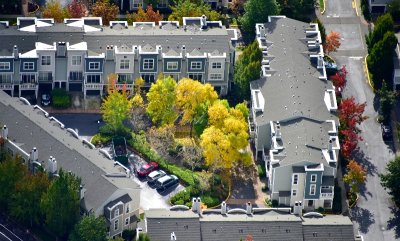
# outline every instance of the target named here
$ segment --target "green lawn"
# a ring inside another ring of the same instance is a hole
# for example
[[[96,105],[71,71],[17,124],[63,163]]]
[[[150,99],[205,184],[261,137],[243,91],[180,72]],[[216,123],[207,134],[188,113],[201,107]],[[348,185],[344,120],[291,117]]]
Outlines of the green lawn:
[[[325,4],[324,0],[319,0],[319,7],[321,12],[325,10],[325,9],[324,2]]]

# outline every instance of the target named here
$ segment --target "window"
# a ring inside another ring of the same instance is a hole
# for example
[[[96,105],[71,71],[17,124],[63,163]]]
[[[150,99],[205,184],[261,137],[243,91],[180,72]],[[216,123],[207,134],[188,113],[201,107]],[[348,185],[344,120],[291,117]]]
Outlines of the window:
[[[316,174],[312,174],[311,177],[311,182],[316,182],[317,178],[317,175]]]
[[[215,73],[211,73],[210,76],[210,80],[222,80],[222,74],[218,73],[217,74]]]
[[[72,64],[73,66],[77,66],[81,65],[81,56],[72,56]]]
[[[120,61],[120,69],[129,69],[130,67],[130,61],[127,59],[123,59],[121,60]]]
[[[89,62],[89,70],[99,70],[100,68],[100,63],[98,62]]]
[[[22,84],[29,83],[36,83],[36,78],[35,74],[23,74],[21,77],[21,82]]]
[[[213,62],[212,65],[212,69],[221,69],[222,67],[222,63],[220,62]]]
[[[2,73],[0,73],[0,83],[11,83],[12,81],[12,74]]]
[[[201,70],[202,68],[202,62],[196,61],[192,61],[191,64],[191,69],[194,70]]]
[[[292,196],[296,196],[297,194],[297,190],[293,189],[295,190],[292,190]]]
[[[47,66],[51,64],[51,56],[41,56],[41,65],[43,65]]]
[[[141,76],[145,82],[145,83],[150,84],[148,83],[153,83],[155,80],[155,75],[153,74],[142,74]]]
[[[129,225],[129,218],[126,218],[125,221],[125,225]]]
[[[167,62],[167,70],[178,70],[178,62]]]
[[[200,82],[202,82],[202,80],[203,74],[201,73],[192,73],[188,74],[188,76],[190,79],[197,80]]]
[[[150,70],[154,69],[154,59],[144,59],[143,62],[143,69],[146,70]]]
[[[119,215],[119,209],[117,208],[114,212],[114,217],[120,216]]]
[[[24,62],[23,65],[23,69],[26,70],[34,70],[34,62]]]
[[[87,83],[100,83],[100,75],[87,75],[86,80]]]
[[[315,184],[311,184],[310,189],[310,195],[315,195],[316,189],[316,185]]]
[[[243,233],[243,229],[239,229],[239,233]]]
[[[298,183],[298,174],[294,174],[293,177],[293,185],[297,185]]]
[[[118,74],[118,79],[117,83],[130,83],[134,82],[132,80],[132,78],[130,74]]]
[[[169,76],[173,78],[174,80],[179,81],[179,74],[174,74],[168,73],[164,75],[167,76],[165,77]]]
[[[10,70],[10,63],[8,62],[0,62],[0,70]]]
[[[83,73],[81,72],[75,71],[71,71],[70,74],[70,79],[68,80],[75,81],[82,81],[83,79]]]
[[[128,203],[126,206],[126,213],[129,213],[130,209],[130,205]]]
[[[52,81],[52,72],[44,71],[40,71],[39,74],[38,78],[40,82],[41,81]]]
[[[118,230],[119,226],[118,228],[119,224],[119,220],[118,219],[114,221],[114,230]]]

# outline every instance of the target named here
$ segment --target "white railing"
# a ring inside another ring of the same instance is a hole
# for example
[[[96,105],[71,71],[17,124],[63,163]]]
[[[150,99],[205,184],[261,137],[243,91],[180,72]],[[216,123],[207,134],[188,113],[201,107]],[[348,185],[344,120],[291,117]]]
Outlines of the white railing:
[[[102,90],[103,88],[103,84],[85,84],[85,89],[88,90]]]
[[[132,90],[133,88],[133,84],[120,84],[116,84],[116,88],[118,89],[122,89],[124,86],[125,85],[127,91],[128,90]]]
[[[13,84],[4,83],[0,83],[0,89],[7,90],[13,89]]]
[[[20,85],[20,89],[29,90],[33,89],[33,90],[37,88],[37,84],[31,83],[25,83]]]
[[[332,199],[334,195],[333,192],[329,192],[331,193],[321,193],[321,198],[323,198]]]

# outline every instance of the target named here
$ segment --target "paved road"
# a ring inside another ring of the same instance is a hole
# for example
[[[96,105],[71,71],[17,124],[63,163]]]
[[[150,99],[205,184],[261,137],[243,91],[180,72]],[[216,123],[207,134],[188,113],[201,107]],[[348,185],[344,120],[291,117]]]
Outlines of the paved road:
[[[359,142],[359,150],[355,154],[355,159],[364,165],[368,172],[366,184],[361,189],[361,195],[357,205],[350,212],[353,221],[355,225],[355,231],[363,235],[365,241],[391,241],[400,237],[400,215],[393,213],[392,209],[393,205],[387,192],[381,187],[378,173],[383,172],[387,162],[394,158],[392,143],[387,143],[383,142],[379,125],[376,121],[377,113],[377,101],[373,92],[367,83],[363,67],[364,58],[367,53],[364,41],[364,35],[368,30],[368,26],[361,22],[352,6],[352,1],[348,0],[327,0],[327,10],[322,20],[326,28],[326,32],[335,31],[341,33],[341,46],[337,53],[332,54],[337,61],[338,66],[345,65],[349,73],[347,86],[344,91],[344,97],[354,96],[359,103],[366,102],[367,106],[364,114],[370,118],[363,122],[360,127],[364,141]]]

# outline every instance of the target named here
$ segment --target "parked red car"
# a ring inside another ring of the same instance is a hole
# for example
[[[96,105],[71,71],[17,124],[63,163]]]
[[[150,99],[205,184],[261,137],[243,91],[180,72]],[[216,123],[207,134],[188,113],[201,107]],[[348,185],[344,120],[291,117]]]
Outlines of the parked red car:
[[[137,175],[140,177],[145,177],[151,172],[154,170],[157,170],[159,167],[158,163],[154,162],[150,162],[150,163],[145,164],[140,167],[137,172]]]

